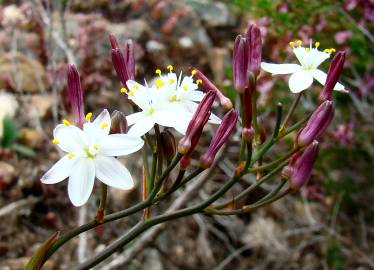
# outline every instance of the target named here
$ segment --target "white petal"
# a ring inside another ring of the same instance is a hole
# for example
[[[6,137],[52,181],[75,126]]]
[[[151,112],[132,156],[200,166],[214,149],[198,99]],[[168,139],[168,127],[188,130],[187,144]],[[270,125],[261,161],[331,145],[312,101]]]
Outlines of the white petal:
[[[203,98],[205,94],[203,92],[199,91],[191,91],[189,94],[190,100],[200,102]]]
[[[129,130],[127,134],[130,135],[139,137],[145,134],[152,129],[155,123],[154,119],[150,116],[144,116],[144,117],[136,122]]]
[[[221,124],[222,121],[221,120],[219,117],[212,113],[211,114],[209,119],[209,123],[214,124]]]
[[[144,142],[141,138],[133,136],[126,134],[114,134],[103,137],[100,141],[99,155],[110,156],[118,156],[127,155],[135,152],[142,148],[144,144]]]
[[[105,157],[100,155],[95,158],[96,175],[98,179],[107,185],[115,188],[122,189],[126,190],[134,188],[134,183],[130,173],[129,172],[126,167],[115,158],[111,157]]]
[[[158,111],[154,112],[152,116],[157,124],[162,125],[160,126],[172,127],[174,126],[181,121],[183,121],[188,118],[183,112],[175,110],[176,111]]]
[[[82,151],[82,150],[87,144],[84,134],[82,130],[72,125],[67,126],[62,124],[58,125],[57,125],[53,132],[54,138],[54,139],[58,140],[58,144],[57,144],[63,151],[68,152],[74,152],[74,153]]]
[[[111,123],[111,118],[109,113],[108,110],[104,109],[96,118],[93,122],[88,122],[84,124],[83,129],[87,138],[89,142],[89,144],[93,144],[97,143],[97,142],[101,136],[104,136],[109,134]]]
[[[189,122],[184,122],[180,123],[178,125],[174,126],[174,129],[178,131],[180,134],[184,135],[186,132]]]
[[[127,116],[126,117],[127,122],[129,126],[130,126],[139,121],[143,118],[144,118],[145,114],[144,112],[138,112],[131,114]]]
[[[261,68],[267,72],[274,74],[290,74],[295,72],[301,69],[301,66],[297,64],[275,64],[262,62],[261,64]]]
[[[313,80],[313,78],[310,72],[303,70],[299,70],[291,75],[289,79],[289,85],[291,92],[296,93],[298,93],[308,88],[312,84]]]
[[[84,205],[87,201],[93,189],[95,176],[95,167],[93,159],[81,158],[76,163],[73,169],[69,178],[68,189],[68,194],[71,201],[74,206],[80,206]]]
[[[54,184],[60,182],[65,179],[69,176],[75,163],[77,159],[75,158],[69,159],[67,155],[63,157],[57,162],[42,176],[41,181],[42,183],[47,184]]]
[[[327,77],[327,74],[320,70],[316,69],[315,69],[311,71],[312,76],[320,83],[323,85],[325,85]],[[344,92],[348,92],[343,85],[338,82],[337,82],[334,88],[334,90]]]

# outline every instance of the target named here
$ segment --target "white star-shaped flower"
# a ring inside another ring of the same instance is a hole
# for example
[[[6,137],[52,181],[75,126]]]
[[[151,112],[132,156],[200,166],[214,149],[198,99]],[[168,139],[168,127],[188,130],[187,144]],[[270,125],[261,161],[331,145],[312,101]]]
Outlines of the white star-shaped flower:
[[[86,118],[87,122],[83,125],[83,130],[75,126],[64,120],[64,124],[57,125],[53,133],[54,137],[53,142],[63,151],[67,153],[48,171],[44,174],[41,180],[44,184],[55,184],[69,177],[68,190],[68,194],[71,201],[75,206],[81,206],[86,203],[93,189],[95,177],[107,185],[121,189],[133,189],[134,183],[130,173],[124,165],[114,157],[131,154],[141,149],[144,143],[141,138],[125,134],[109,134],[111,122],[110,116],[108,110],[103,110],[101,114],[92,122],[89,121],[92,113],[89,113]]]
[[[296,43],[296,47],[294,42],[290,42],[290,44],[293,48],[293,51],[297,58],[300,64],[277,64],[261,62],[261,68],[266,71],[273,74],[292,74],[289,79],[289,84],[290,90],[294,93],[298,93],[310,87],[313,82],[313,78],[323,85],[325,85],[327,74],[319,69],[318,68],[325,60],[329,58],[332,52],[335,52],[335,49],[327,49],[321,52],[318,48],[319,46],[319,42],[315,42],[315,47],[310,46],[309,48],[301,47],[302,43],[299,39]],[[334,90],[344,92],[348,92],[341,83],[336,83]]]

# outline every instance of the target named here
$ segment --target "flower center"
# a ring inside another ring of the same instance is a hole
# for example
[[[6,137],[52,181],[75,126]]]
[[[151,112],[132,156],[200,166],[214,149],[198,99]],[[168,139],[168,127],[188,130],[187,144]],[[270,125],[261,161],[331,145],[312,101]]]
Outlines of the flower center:
[[[89,147],[85,147],[84,151],[85,151],[87,159],[88,158],[95,158],[96,157],[96,153],[92,154],[94,153],[91,153]],[[96,150],[95,146],[94,147]]]
[[[152,107],[150,107],[147,111],[148,114],[151,115],[155,112],[155,109]]]

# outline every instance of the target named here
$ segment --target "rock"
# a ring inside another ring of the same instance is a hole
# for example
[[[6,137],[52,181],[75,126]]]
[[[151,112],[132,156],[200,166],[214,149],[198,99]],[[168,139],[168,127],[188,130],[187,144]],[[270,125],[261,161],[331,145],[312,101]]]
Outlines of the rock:
[[[22,128],[19,133],[20,141],[25,145],[32,148],[40,148],[44,145],[45,139],[44,134],[39,131],[35,129],[29,128]]]
[[[149,40],[146,44],[146,50],[150,53],[159,53],[166,50],[165,45],[155,40]]]
[[[51,95],[34,95],[30,98],[30,102],[29,106],[30,108],[29,115],[32,116],[37,116],[41,118],[48,116],[51,111],[53,103],[53,99]]]
[[[19,53],[15,54],[8,53],[6,54],[0,54],[0,88],[11,88],[18,91],[24,91],[28,93],[36,93],[44,90],[48,88],[48,83],[46,73],[44,68],[40,62],[24,55]]]
[[[2,181],[6,184],[8,184],[11,182],[12,178],[16,176],[16,172],[15,168],[11,165],[5,162],[0,161],[0,177]]]
[[[121,43],[125,40],[127,39],[131,39],[138,40],[142,38],[148,38],[151,32],[151,28],[148,23],[144,20],[140,19],[135,19],[124,23],[116,24],[118,23],[109,24],[108,27],[112,33],[116,36]]]

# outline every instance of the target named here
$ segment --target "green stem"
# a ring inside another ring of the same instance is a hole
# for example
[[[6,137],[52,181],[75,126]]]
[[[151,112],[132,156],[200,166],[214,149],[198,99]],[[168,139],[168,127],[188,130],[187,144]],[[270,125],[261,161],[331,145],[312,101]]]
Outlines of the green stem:
[[[287,126],[288,122],[289,121],[297,106],[300,100],[303,93],[304,92],[301,92],[297,94],[296,98],[290,108],[282,124],[280,131],[281,135],[284,132]]]
[[[98,223],[102,223],[103,221],[104,216],[105,212],[106,203],[107,197],[107,185],[103,183],[101,183],[100,201],[99,204],[97,211],[97,213],[95,219]]]

